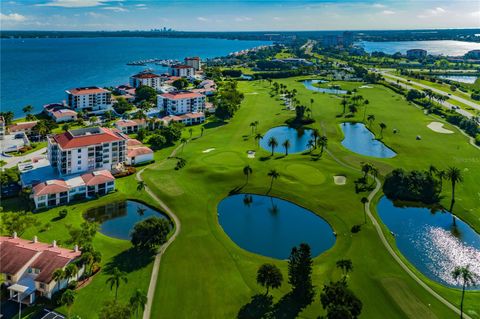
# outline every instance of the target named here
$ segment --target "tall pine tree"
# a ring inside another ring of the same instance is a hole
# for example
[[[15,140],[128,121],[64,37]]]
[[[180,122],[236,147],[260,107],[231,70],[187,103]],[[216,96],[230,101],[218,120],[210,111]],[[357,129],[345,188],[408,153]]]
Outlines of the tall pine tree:
[[[312,269],[313,261],[311,255],[311,250],[309,244],[301,243],[298,248],[296,247],[292,248],[288,263],[289,284],[291,284],[293,296],[299,301],[306,304],[311,303],[315,294],[311,276],[312,276]]]

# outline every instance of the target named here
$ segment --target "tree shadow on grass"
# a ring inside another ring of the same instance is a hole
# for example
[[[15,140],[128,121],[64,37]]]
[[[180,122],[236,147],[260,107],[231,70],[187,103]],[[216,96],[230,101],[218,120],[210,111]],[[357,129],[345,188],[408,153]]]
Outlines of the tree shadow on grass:
[[[229,195],[234,195],[240,193],[243,188],[246,184],[245,184],[241,186],[237,186],[233,188],[233,189],[229,191]]]
[[[225,125],[226,123],[227,125],[227,122],[221,121],[216,121],[214,122],[209,122],[203,125],[205,129],[209,129],[214,128]]]
[[[267,161],[271,159],[271,156],[263,156],[258,158],[260,159],[258,160],[263,161]]]
[[[111,261],[106,264],[103,270],[107,273],[112,273],[113,268],[117,267],[121,271],[128,273],[144,268],[150,263],[154,260],[155,251],[147,250],[140,250],[133,247],[128,249],[113,257]]]
[[[292,292],[289,292],[282,297],[277,303],[273,304],[273,297],[269,295],[259,294],[252,296],[251,300],[240,309],[237,315],[237,319],[292,319],[297,318],[299,313],[314,300],[304,301],[298,300]]]
[[[239,311],[237,315],[237,319],[256,319],[267,318],[266,316],[271,312],[273,303],[273,297],[269,295],[261,294],[257,294],[251,297],[250,302],[244,305]]]

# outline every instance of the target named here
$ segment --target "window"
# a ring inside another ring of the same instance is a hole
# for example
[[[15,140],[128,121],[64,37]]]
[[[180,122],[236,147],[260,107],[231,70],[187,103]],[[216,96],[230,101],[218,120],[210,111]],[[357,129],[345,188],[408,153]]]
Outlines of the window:
[[[40,288],[44,290],[45,290],[46,286],[44,283],[40,283]]]
[[[12,276],[11,275],[7,275],[6,278],[6,279],[10,281],[11,279],[12,281]]]

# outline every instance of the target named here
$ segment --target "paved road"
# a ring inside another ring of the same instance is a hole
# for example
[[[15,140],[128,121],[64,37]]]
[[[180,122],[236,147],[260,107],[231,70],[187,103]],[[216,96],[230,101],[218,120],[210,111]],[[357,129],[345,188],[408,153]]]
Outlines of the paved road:
[[[181,228],[181,223],[179,219],[173,211],[159,198],[145,185],[145,190],[160,206],[172,219],[175,225],[175,229],[174,233],[168,240],[165,244],[161,246],[156,255],[155,258],[148,290],[147,297],[147,303],[145,307],[143,315],[143,319],[150,319],[151,315],[151,310],[157,284],[158,274],[162,256],[166,250],[176,238],[180,232]],[[143,181],[141,174],[142,174],[145,168],[136,173],[136,179],[139,181]],[[171,156],[175,156],[176,153],[179,148],[179,146],[172,151]]]
[[[47,151],[46,147],[40,149],[26,155],[20,156],[15,156],[9,157],[2,155],[1,154],[0,159],[8,163],[2,167],[6,168],[10,168],[16,166],[17,164],[27,160],[31,160],[32,158],[40,156]]]
[[[437,100],[435,100],[439,103],[444,107],[449,108],[447,109],[452,109],[458,113],[468,118],[471,118],[475,116],[475,115],[465,110],[459,108],[455,105],[452,104],[447,101],[442,102]],[[382,73],[385,77],[385,81],[395,84],[397,84],[397,80],[393,78],[389,78],[390,75],[385,75],[387,74]],[[399,82],[398,85],[402,86],[407,89],[409,90],[414,89],[418,89],[410,85],[406,84],[402,82]],[[405,81],[405,79],[397,77],[395,77],[404,81]],[[409,83],[415,84],[417,84],[413,82]],[[445,94],[447,93],[443,92],[441,93]]]
[[[381,183],[379,179],[375,177],[376,185],[375,189],[368,195],[368,203],[366,203],[364,208],[371,221],[377,232],[377,233],[386,249],[407,274],[421,286],[429,293],[439,301],[460,316],[460,309],[459,309],[432,289],[415,274],[404,262],[397,254],[394,250],[390,245],[385,236],[379,224],[376,219],[371,212],[370,208],[370,204],[372,200],[379,191],[381,187]],[[357,171],[361,171],[360,170],[349,165],[340,160],[336,157],[328,150],[326,152],[338,163],[343,166]],[[472,319],[471,317],[464,313],[462,318],[468,319]],[[370,175],[372,178],[374,177]]]
[[[417,82],[411,80],[408,82],[414,85],[421,87],[425,89],[429,89],[436,93],[444,95],[447,95],[450,99],[455,100],[471,107],[475,109],[480,111],[480,104],[471,101],[455,95],[451,94],[449,96],[449,93],[433,87]],[[407,81],[407,79],[381,71],[380,73],[386,77],[392,78],[396,80],[400,80]]]

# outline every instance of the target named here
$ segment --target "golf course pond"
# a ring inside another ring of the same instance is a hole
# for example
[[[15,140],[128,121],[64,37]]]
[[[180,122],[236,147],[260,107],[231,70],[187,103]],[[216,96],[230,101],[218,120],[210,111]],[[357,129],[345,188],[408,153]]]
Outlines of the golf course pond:
[[[310,90],[317,92],[323,93],[336,94],[347,94],[347,91],[345,90],[333,88],[324,88],[316,86],[313,84],[322,83],[326,83],[329,81],[321,80],[304,80],[302,82],[307,89]]]
[[[127,240],[130,240],[130,234],[135,224],[152,216],[160,218],[168,218],[167,216],[156,210],[139,202],[129,200],[109,203],[105,205],[96,207],[89,209],[84,213],[84,217],[86,220],[93,221],[100,223],[100,232],[105,235],[110,237]]]
[[[274,137],[278,144],[275,148],[275,152],[280,153],[284,153],[285,149],[282,144],[288,139],[290,143],[288,150],[289,153],[299,153],[304,151],[309,148],[308,144],[310,140],[313,140],[313,130],[309,129],[301,128],[294,128],[286,126],[279,126],[268,130],[264,136],[260,141],[260,146],[267,151],[271,151],[271,146],[268,145],[270,138]]]
[[[340,125],[345,137],[341,144],[346,148],[355,153],[362,155],[380,158],[391,158],[396,156],[396,153],[388,147],[382,142],[376,139],[373,133],[362,123],[355,123],[345,122]]]
[[[395,236],[396,244],[401,253],[421,272],[430,279],[449,287],[462,287],[453,279],[451,274],[455,267],[469,265],[471,270],[480,276],[480,235],[474,231],[471,227],[460,219],[456,219],[456,226],[454,226],[452,213],[438,211],[433,213],[429,208],[421,207],[396,207],[393,202],[384,196],[380,200],[377,206],[377,211],[382,221]],[[469,289],[480,289],[479,285]]]
[[[278,259],[287,259],[293,247],[305,242],[310,245],[313,258],[333,247],[335,240],[335,236],[332,228],[326,221],[314,213],[291,202],[270,196],[247,194],[237,194],[225,198],[218,204],[218,215],[219,223],[227,235],[240,247],[254,253]]]

